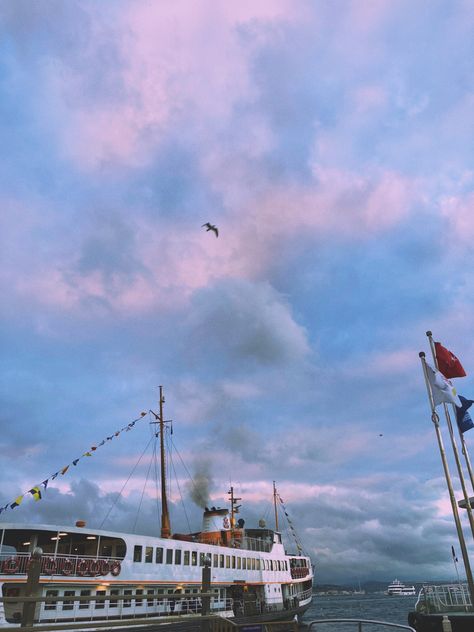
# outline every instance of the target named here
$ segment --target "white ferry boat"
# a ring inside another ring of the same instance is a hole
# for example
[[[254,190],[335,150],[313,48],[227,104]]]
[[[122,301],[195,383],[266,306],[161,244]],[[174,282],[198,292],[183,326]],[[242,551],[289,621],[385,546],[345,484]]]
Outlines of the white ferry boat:
[[[195,614],[201,611],[201,586],[204,566],[210,566],[210,611],[237,621],[287,620],[303,614],[311,603],[313,575],[311,560],[297,548],[294,554],[286,551],[278,527],[277,513],[275,508],[276,530],[266,528],[263,522],[256,528],[247,528],[243,519],[234,519],[239,507],[230,488],[230,508],[205,508],[201,531],[189,534],[172,534],[167,505],[164,457],[162,395],[160,390],[160,415],[155,415],[160,428],[162,508],[160,537],[155,537],[88,528],[83,521],[76,522],[75,526],[63,525],[0,523],[0,594],[4,597],[21,597],[27,590],[27,571],[32,559],[42,552],[38,595],[47,599],[35,606],[34,623],[62,623]],[[21,600],[0,602],[0,627],[21,624],[22,604]]]
[[[415,586],[405,586],[402,582],[396,579],[388,586],[386,593],[387,595],[396,596],[412,596],[416,595]]]

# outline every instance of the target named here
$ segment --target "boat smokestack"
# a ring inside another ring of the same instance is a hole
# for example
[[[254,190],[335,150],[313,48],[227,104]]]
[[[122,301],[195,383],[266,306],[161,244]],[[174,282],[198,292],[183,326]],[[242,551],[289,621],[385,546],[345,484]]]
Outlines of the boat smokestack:
[[[225,508],[219,508],[213,507],[209,509],[206,508],[203,515],[202,533],[212,533],[230,530],[231,525],[230,524],[229,511]]]

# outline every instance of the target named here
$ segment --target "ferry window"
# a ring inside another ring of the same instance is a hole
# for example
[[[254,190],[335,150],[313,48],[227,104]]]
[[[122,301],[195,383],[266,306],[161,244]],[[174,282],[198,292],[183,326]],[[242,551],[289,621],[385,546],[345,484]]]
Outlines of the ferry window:
[[[213,554],[213,567],[218,567],[218,554]]]
[[[102,543],[100,549],[100,555],[104,557],[111,557],[112,555],[112,545],[107,543]]]
[[[219,561],[219,565],[222,569],[224,566],[224,555],[222,554],[220,554]]]
[[[241,569],[241,558],[239,557],[237,557],[237,569]]]
[[[56,605],[57,603],[56,601],[52,599],[47,599],[49,600],[46,600],[44,609],[47,610],[52,610],[56,609]],[[47,590],[46,593],[46,597],[57,597],[60,591],[56,590]]]
[[[247,569],[250,570],[251,570],[251,558],[247,558]]]
[[[157,592],[158,595],[163,595],[164,593],[164,589],[158,589]]]
[[[184,552],[184,565],[189,565],[190,561],[190,551],[186,550]]]
[[[148,589],[147,592],[147,605],[149,606],[153,606],[155,601],[154,598],[154,594],[155,594],[153,589]]]
[[[230,556],[228,555],[226,555],[226,568],[230,568]]]
[[[88,609],[90,605],[90,602],[86,600],[82,601],[81,601],[79,605],[79,609]],[[80,596],[83,597],[87,597],[91,595],[91,591],[89,590],[81,590],[80,592]]]
[[[242,569],[245,570],[246,570],[247,565],[246,564],[246,559],[244,556],[242,559]]]
[[[131,607],[131,600],[130,596],[132,595],[132,590],[128,589],[127,589],[125,590],[124,591],[124,596],[128,596],[128,598],[123,600],[123,607]]]
[[[173,549],[166,549],[166,564],[172,564],[173,560]]]
[[[142,558],[142,546],[140,545],[135,545],[134,550],[134,554],[133,561],[136,562],[141,562]]]
[[[126,551],[126,546],[123,544],[117,544],[116,547],[116,557],[123,559],[125,557]]]
[[[256,570],[260,570],[261,564],[260,558],[259,560],[257,557],[256,564]]]
[[[180,549],[176,549],[175,552],[175,564],[180,565],[181,563],[181,553],[182,553]]]
[[[105,607],[105,601],[103,600],[96,600],[95,603],[95,608],[98,609],[104,609]],[[96,592],[96,596],[104,596],[106,595],[106,591],[104,590],[97,590]]]
[[[65,610],[72,610],[74,606],[74,600],[64,600],[63,603],[62,609]],[[65,591],[64,592],[64,597],[74,597],[75,595],[75,591],[67,590]]]
[[[255,558],[252,558],[252,570],[255,570],[256,568],[256,562]]]
[[[199,564],[200,566],[204,566],[205,564],[206,554],[204,553],[200,553],[199,558]]]
[[[285,571],[289,570],[288,569],[288,564],[286,560],[285,559],[284,565],[285,563]]]
[[[163,563],[163,549],[162,547],[158,547],[156,548],[155,561],[157,563]]]
[[[145,562],[148,563],[152,563],[153,559],[153,547],[149,546],[146,546],[145,551]]]
[[[233,554],[232,559],[232,568],[235,569],[236,567],[236,558]]]
[[[117,607],[118,603],[118,600],[116,599],[110,599],[109,603],[110,607]],[[117,596],[121,593],[120,592],[119,589],[111,589],[110,591],[110,595]]]
[[[192,565],[195,566],[197,565],[197,553],[196,551],[192,551],[192,558],[191,556],[192,561]]]
[[[142,594],[143,596],[143,589],[137,589],[135,593],[136,596],[135,603],[136,606],[141,606],[143,602],[143,600],[141,597]]]

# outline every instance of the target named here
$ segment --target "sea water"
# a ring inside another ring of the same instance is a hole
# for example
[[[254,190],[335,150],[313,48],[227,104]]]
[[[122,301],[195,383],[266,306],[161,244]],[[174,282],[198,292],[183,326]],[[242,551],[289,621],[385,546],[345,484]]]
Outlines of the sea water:
[[[408,613],[414,610],[417,596],[390,596],[382,594],[348,595],[324,595],[314,594],[311,606],[306,612],[302,622],[307,625],[312,621],[319,619],[341,618],[360,619],[367,619],[408,625]],[[354,624],[344,624],[320,624],[311,628],[316,632],[358,632],[358,626]],[[397,629],[367,624],[362,627],[363,632],[389,632]]]

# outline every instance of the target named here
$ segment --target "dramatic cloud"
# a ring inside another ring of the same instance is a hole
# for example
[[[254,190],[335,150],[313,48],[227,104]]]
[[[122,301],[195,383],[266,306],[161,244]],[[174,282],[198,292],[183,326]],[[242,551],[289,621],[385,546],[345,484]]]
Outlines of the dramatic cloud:
[[[242,498],[246,524],[272,523],[272,481],[276,481],[298,533],[315,561],[319,581],[446,577],[452,575],[449,554],[455,533],[418,352],[428,351],[427,330],[459,356],[469,375],[455,385],[464,396],[473,398],[474,230],[474,167],[472,157],[472,7],[469,2],[414,4],[408,0],[293,2],[286,0],[235,3],[195,2],[152,3],[147,0],[50,2],[14,1],[0,6],[0,131],[5,160],[0,162],[2,367],[0,433],[2,488],[0,507],[67,465],[102,439],[157,406],[159,384],[164,385],[166,418],[174,421],[169,437],[172,523],[174,532],[197,531],[202,511],[191,499],[191,477],[202,487],[198,504],[225,505],[230,483]],[[2,512],[0,519],[71,524],[80,517],[92,525],[157,534],[159,488],[151,466],[154,415],[150,415],[51,482],[39,503],[27,496],[19,508]],[[451,469],[455,472],[445,422],[441,423]],[[219,227],[219,238],[201,227],[208,220]]]

